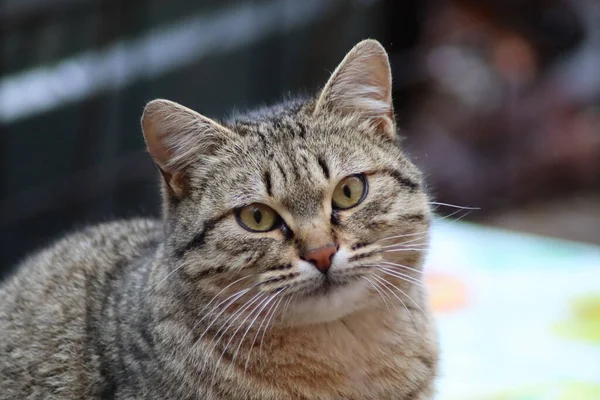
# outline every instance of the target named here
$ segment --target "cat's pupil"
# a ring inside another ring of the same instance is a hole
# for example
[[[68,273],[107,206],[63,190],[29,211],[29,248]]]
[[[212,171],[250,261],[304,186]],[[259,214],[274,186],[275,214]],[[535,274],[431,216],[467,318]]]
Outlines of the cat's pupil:
[[[259,225],[262,219],[262,215],[260,211],[261,210],[255,209],[253,214],[255,222]]]
[[[351,191],[348,185],[344,185],[343,187],[343,191],[344,195],[348,198],[351,198]]]

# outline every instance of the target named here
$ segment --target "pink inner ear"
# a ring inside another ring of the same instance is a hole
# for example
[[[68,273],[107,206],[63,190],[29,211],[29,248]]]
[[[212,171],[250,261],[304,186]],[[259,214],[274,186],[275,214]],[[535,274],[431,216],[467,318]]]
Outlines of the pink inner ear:
[[[193,161],[203,156],[209,156],[219,146],[235,135],[229,129],[206,117],[188,108],[167,100],[157,99],[147,104],[142,117],[142,126],[148,150],[156,162],[165,172],[172,173],[185,169]]]
[[[158,127],[160,126],[160,118],[156,118],[152,110],[146,110],[142,120],[142,127],[148,151],[157,165],[166,185],[166,188],[171,196],[178,198],[182,198],[187,192],[187,188],[183,172],[176,172],[168,170],[168,162],[173,155],[164,144],[164,140],[166,136]]]
[[[378,42],[371,40],[366,40],[355,46],[347,55],[337,68],[323,90],[314,112],[318,112],[322,109],[336,109],[345,112],[362,114],[369,118],[387,117],[393,122],[393,114],[391,98],[391,72],[386,52]]]
[[[143,119],[143,131],[148,151],[162,170],[167,165],[168,161],[172,155],[161,140],[165,138],[160,138],[160,134],[156,128],[157,123],[153,119],[153,115]]]

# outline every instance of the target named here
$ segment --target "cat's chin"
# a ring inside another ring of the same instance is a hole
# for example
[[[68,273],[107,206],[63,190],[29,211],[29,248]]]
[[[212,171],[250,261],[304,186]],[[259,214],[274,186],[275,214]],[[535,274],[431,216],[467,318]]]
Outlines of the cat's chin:
[[[321,323],[335,321],[368,307],[371,302],[370,294],[366,282],[357,280],[352,282],[342,284],[328,283],[315,288],[306,294],[295,299],[291,303],[283,318],[283,323],[289,326]]]

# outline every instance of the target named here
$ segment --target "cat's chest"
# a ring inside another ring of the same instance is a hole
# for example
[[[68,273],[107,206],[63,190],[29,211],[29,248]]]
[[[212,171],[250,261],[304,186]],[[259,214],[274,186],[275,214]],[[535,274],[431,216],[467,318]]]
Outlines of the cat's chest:
[[[303,398],[303,394],[310,398],[372,398],[376,393],[381,398],[386,398],[385,394],[393,391],[396,386],[402,386],[402,380],[409,379],[411,361],[401,346],[402,340],[394,330],[378,327],[379,331],[367,334],[361,331],[350,332],[347,327],[343,327],[346,331],[326,331],[315,334],[297,335],[293,337],[280,337],[278,342],[270,343],[267,365],[260,371],[256,371],[259,376],[268,377],[265,381],[285,393],[297,393],[299,398]]]

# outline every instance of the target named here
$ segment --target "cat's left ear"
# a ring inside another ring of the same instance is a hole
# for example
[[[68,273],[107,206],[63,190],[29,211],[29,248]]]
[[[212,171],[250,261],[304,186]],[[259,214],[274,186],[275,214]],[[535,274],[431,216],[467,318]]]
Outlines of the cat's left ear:
[[[343,114],[354,114],[371,122],[381,132],[393,138],[396,136],[392,99],[392,83],[390,66],[387,54],[382,45],[376,40],[369,39],[360,42],[348,53],[333,73],[331,77],[321,92],[315,106],[315,114],[326,112],[339,112]]]
[[[141,121],[144,137],[148,151],[154,160],[164,178],[169,194],[177,198],[181,198],[187,194],[187,188],[186,176],[190,166],[214,155],[219,147],[236,136],[232,131],[217,122],[175,102],[157,98],[146,105]]]

